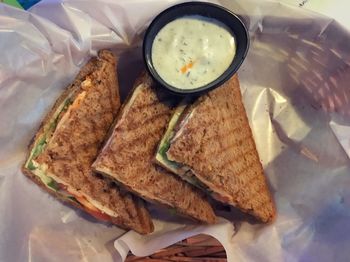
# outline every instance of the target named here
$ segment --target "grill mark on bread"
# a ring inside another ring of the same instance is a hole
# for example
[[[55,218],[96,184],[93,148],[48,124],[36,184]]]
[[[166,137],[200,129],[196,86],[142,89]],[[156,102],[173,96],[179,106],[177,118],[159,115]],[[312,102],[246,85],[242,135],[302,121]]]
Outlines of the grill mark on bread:
[[[137,136],[131,140],[130,141],[126,141],[123,145],[123,148],[126,148],[130,146],[138,143],[139,144],[142,142],[146,143],[152,141],[153,137],[154,136],[145,135],[141,136]],[[139,151],[139,153],[144,153],[149,155],[153,155],[150,151],[148,148],[141,148]],[[151,129],[153,133],[154,132],[159,132],[164,129],[158,128],[156,129]],[[136,160],[137,158],[138,157],[134,158],[132,156],[131,160]]]
[[[219,147],[213,147],[215,146],[210,147],[209,151],[207,152],[210,154],[214,153],[217,154],[216,157],[219,157],[228,151],[238,146],[246,145],[249,144],[249,147],[253,146],[254,150],[255,149],[253,145],[252,146],[250,140],[247,140],[251,137],[249,135],[243,137],[238,140],[234,140],[234,142],[227,145],[228,146],[223,147],[219,145],[217,146]],[[224,138],[229,134],[232,132],[236,132],[233,130],[238,130],[241,128],[236,128],[232,130],[234,131],[227,132],[226,134],[210,136],[211,137],[205,137],[205,140],[208,141],[214,141],[212,140],[220,141]],[[241,152],[240,152],[236,154],[238,154],[241,155],[237,157],[242,157],[241,154]],[[244,134],[242,131],[241,134]]]
[[[243,141],[247,141],[245,143],[241,140],[235,141],[234,142],[223,147],[221,147],[221,150],[217,153],[221,154],[217,156],[219,156],[222,154],[223,154],[228,151],[229,151],[238,146],[247,145],[248,148],[252,148],[246,151],[242,151],[244,152],[241,154],[245,154],[251,151],[254,151],[255,149],[253,145],[249,139],[249,136],[245,136],[243,139]],[[243,156],[242,155],[238,156],[234,156],[235,159],[240,159],[238,158]]]
[[[141,112],[140,111],[148,107],[154,107],[158,105],[159,101],[155,100],[152,101],[151,100],[149,104],[143,104],[136,106],[133,110]]]
[[[110,104],[112,105],[112,109],[111,111],[113,114],[113,111],[116,113],[118,109],[119,108],[117,98],[116,100],[117,95],[119,98],[119,92],[117,90],[119,89],[115,89],[115,92],[112,91],[112,89],[109,89],[109,96]],[[107,75],[106,69],[105,67],[105,72]],[[116,109],[113,110],[113,108],[114,108]],[[118,82],[118,79],[117,80]]]
[[[109,99],[109,104],[113,106],[111,107],[117,107],[115,102],[114,101],[115,94],[113,94],[113,92],[110,88],[109,90],[109,97],[108,95]],[[106,69],[105,67],[104,73],[106,74]]]
[[[206,184],[212,183],[217,189],[216,194],[224,196],[229,194],[232,198],[233,205],[243,210],[247,210],[258,219],[263,222],[271,221],[275,215],[275,207],[268,188],[249,125],[242,101],[237,77],[235,76],[221,87],[211,91],[198,100],[194,106],[191,117],[181,128],[181,133],[173,140],[167,153],[170,159],[190,167],[195,175]]]
[[[119,119],[108,142],[95,162],[93,166],[98,171],[102,171],[104,175],[113,177],[123,184],[128,189],[140,195],[148,201],[155,202],[165,205],[177,208],[180,213],[187,214],[200,221],[212,224],[215,220],[215,215],[209,204],[200,192],[180,179],[153,164],[152,160],[159,141],[173,112],[172,108],[165,103],[172,100],[164,98],[161,103],[152,86],[149,75],[144,75],[142,81],[137,80],[136,83],[143,83],[133,91],[137,92],[132,104],[128,104],[119,114]],[[198,206],[193,206],[189,203],[189,199],[194,202]]]
[[[136,122],[134,122],[130,124],[130,128],[128,128],[128,132],[133,131],[140,130],[138,129],[143,129],[145,125],[150,124],[152,124],[152,121],[158,120],[157,119],[161,121],[163,116],[169,115],[169,113],[165,111],[164,112],[158,113],[158,114],[146,119],[142,124],[142,126],[140,126],[140,124]]]
[[[115,63],[112,65],[101,60],[93,59],[88,64],[90,70],[82,69],[85,74],[80,73],[72,86],[77,89],[72,100],[74,100],[82,91],[86,91],[87,95],[83,100],[79,108],[74,108],[67,122],[67,126],[63,126],[58,129],[57,137],[50,140],[46,149],[38,158],[43,163],[47,163],[50,169],[53,173],[75,189],[93,198],[103,206],[115,211],[119,216],[112,218],[112,222],[117,224],[122,227],[132,228],[141,233],[150,233],[154,229],[147,211],[142,204],[135,202],[129,193],[121,194],[117,188],[111,188],[108,181],[93,175],[90,167],[97,154],[97,150],[103,141],[106,133],[113,120],[113,112],[117,112],[120,102],[119,103],[117,80],[115,77]],[[48,114],[46,121],[50,120],[54,111],[64,100],[59,98],[51,113]],[[88,78],[91,78],[92,86],[83,87],[81,82]],[[142,218],[137,216],[138,213],[142,214]],[[54,158],[60,159],[54,161]]]
[[[252,152],[255,152],[254,142],[249,139],[252,136],[248,135],[247,135],[242,138],[238,139],[224,147],[220,145],[218,145],[218,141],[219,143],[223,137],[224,139],[228,134],[241,130],[241,127],[236,127],[238,128],[235,128],[231,131],[227,132],[224,134],[216,134],[212,136],[206,137],[203,135],[206,141],[217,141],[217,143],[212,143],[211,147],[208,149],[207,153],[210,154],[215,154],[215,158],[219,158],[226,153],[232,149],[237,147],[238,146],[245,146],[246,151],[239,152],[231,158],[222,164],[222,165],[216,168],[220,170],[225,166],[235,165],[234,161],[235,162],[241,160],[241,159],[246,157],[246,155]],[[244,134],[244,131],[239,133]],[[192,132],[196,132],[194,131],[189,131]]]
[[[126,212],[129,218],[131,219],[135,217],[135,214],[134,216],[133,211],[135,211],[135,208],[134,207],[129,205],[129,203],[130,199],[126,198],[126,200],[123,204],[123,208]],[[130,198],[133,198],[131,197],[133,196],[129,195]]]
[[[131,167],[132,173],[124,174],[123,175],[120,171],[123,166],[120,162],[121,161],[114,160],[116,161],[112,162],[117,164],[113,166],[109,166],[109,168],[115,172],[119,171],[118,180],[122,183],[126,185],[129,185],[128,181],[130,180],[137,181],[141,183],[142,183],[142,187],[146,187],[147,186],[146,181],[150,181],[149,180],[142,177],[140,179],[140,174],[144,173],[149,175],[153,174],[153,178],[154,176],[156,181],[157,182],[161,184],[161,180],[170,181],[168,180],[179,179],[175,177],[168,178],[164,176],[158,176],[153,167],[143,166],[145,165],[137,166],[138,162],[133,162],[133,167]],[[163,190],[167,193],[167,189],[163,186],[158,190]],[[164,171],[165,175],[170,174]],[[114,156],[113,159],[115,159]]]
[[[221,170],[225,167],[228,166],[229,168],[233,166],[236,166],[236,163],[240,161],[243,157],[246,161],[246,158],[247,154],[256,152],[255,151],[255,148],[252,148],[246,152],[242,152],[240,156],[235,158],[230,158],[224,162],[220,165],[216,167],[216,169]],[[233,173],[237,174],[242,173],[248,169],[252,164],[256,163],[256,162],[257,159],[255,157],[252,161],[248,161],[244,168],[242,169],[235,169],[234,168]]]
[[[153,129],[152,132],[148,132],[143,135],[137,136],[133,139],[120,144],[119,148],[123,148],[123,151],[126,152],[128,148],[132,147],[138,144],[139,141],[149,142],[148,140],[153,141],[151,140],[155,141],[153,136],[149,136],[150,133],[158,133],[160,132],[162,128],[156,128],[158,129]],[[138,162],[140,162],[140,155],[144,155],[149,157],[149,158],[153,157],[153,151],[155,151],[156,147],[154,147],[154,150],[150,151],[148,147],[144,147],[140,149],[138,149],[138,154],[132,155],[128,155],[127,157],[127,161],[134,164],[134,166]],[[109,148],[105,155],[106,156],[111,157],[113,162],[117,164],[117,166],[123,165],[126,160],[124,159],[121,160],[121,164],[118,158],[118,154],[114,153],[116,150],[115,151],[111,148]],[[146,169],[144,166],[140,166],[135,172],[136,173],[141,173],[142,171],[146,172],[150,172],[151,168]],[[130,134],[133,132],[137,131],[137,129],[133,129],[133,130],[129,132],[125,130],[122,131],[122,133],[126,133]],[[119,168],[111,166],[109,167],[113,169],[116,173],[120,167]],[[149,131],[150,131],[150,130],[143,126],[143,128]],[[165,116],[165,114],[162,115]],[[121,137],[123,137],[122,134]],[[123,154],[123,152],[120,153]]]

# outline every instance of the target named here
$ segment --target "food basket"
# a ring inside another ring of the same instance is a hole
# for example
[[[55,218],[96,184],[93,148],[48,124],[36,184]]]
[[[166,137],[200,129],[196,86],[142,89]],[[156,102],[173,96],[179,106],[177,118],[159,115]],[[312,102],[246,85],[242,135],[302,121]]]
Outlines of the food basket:
[[[146,236],[131,235],[117,228],[98,223],[46,196],[24,178],[19,169],[24,159],[26,147],[42,117],[65,85],[69,84],[89,56],[95,55],[97,50],[111,47],[116,54],[124,54],[120,61],[127,65],[121,68],[121,85],[130,88],[142,64],[140,48],[143,33],[154,16],[177,1],[151,0],[140,9],[140,0],[113,0],[82,1],[78,0],[52,1],[44,0],[27,12],[0,5],[0,44],[5,51],[0,59],[0,115],[1,119],[0,150],[0,232],[3,237],[0,242],[0,261],[7,261],[64,261],[118,261],[122,259],[120,250],[124,251],[128,261],[312,261],[320,257],[325,261],[345,261],[349,259],[350,213],[349,173],[350,95],[349,89],[350,71],[350,33],[333,19],[297,8],[268,1],[242,1],[222,0],[217,2],[241,15],[249,30],[251,37],[251,46],[247,57],[239,72],[242,95],[259,153],[276,201],[278,215],[275,224],[265,226],[239,221],[236,216],[227,217],[226,224],[232,226],[233,220],[235,232],[230,235],[230,241],[219,241],[206,234],[202,228],[189,237],[187,227],[181,231],[183,237],[165,245],[162,241],[144,244],[142,250],[136,244]],[[121,94],[124,99],[128,92],[122,89]],[[123,240],[124,246],[118,245],[118,240]],[[169,232],[163,232],[163,237],[168,237]]]
[[[213,238],[209,236],[205,235],[198,235],[193,237],[186,239],[166,248],[162,249],[155,253],[149,256],[145,257],[138,257],[129,252],[126,262],[137,261],[161,262],[174,261],[187,261],[218,262],[222,262],[227,261],[226,253],[223,247],[220,242]]]

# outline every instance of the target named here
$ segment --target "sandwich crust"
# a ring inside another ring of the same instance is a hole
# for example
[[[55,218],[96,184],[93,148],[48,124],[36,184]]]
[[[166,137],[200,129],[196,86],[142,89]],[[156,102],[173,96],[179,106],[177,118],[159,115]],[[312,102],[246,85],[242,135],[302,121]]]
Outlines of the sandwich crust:
[[[53,116],[57,109],[69,95],[73,102],[62,115],[52,136],[48,141],[44,151],[35,158],[36,163],[47,168],[47,172],[65,185],[67,185],[83,196],[87,196],[104,208],[111,210],[117,215],[110,218],[112,222],[124,228],[130,228],[140,233],[149,233],[153,231],[153,224],[148,212],[144,206],[142,201],[131,194],[120,190],[114,183],[93,173],[90,166],[94,161],[117,112],[120,106],[119,89],[116,71],[116,59],[110,51],[103,50],[98,53],[98,58],[92,58],[81,70],[73,82],[59,98],[42,123],[29,148],[30,153],[33,149],[36,140],[40,138],[44,131],[44,127]],[[68,200],[46,186],[41,179],[24,166],[22,170],[27,176],[51,194],[60,199],[81,209],[86,208],[77,202]]]
[[[275,208],[257,151],[256,147],[242,100],[237,74],[222,86],[199,98],[190,109],[190,116],[179,123],[175,129],[176,133],[171,141],[167,154],[168,159],[189,167],[192,172],[199,181],[212,191],[211,195],[221,202],[230,204],[252,215],[262,222],[271,222],[275,217]]]
[[[147,74],[143,74],[141,78],[136,81],[136,86],[132,94],[120,113],[112,134],[93,165],[94,170],[119,182],[130,191],[134,192],[149,201],[164,205],[171,208],[175,208],[179,213],[205,223],[214,223],[216,219],[215,215],[205,196],[198,190],[152,162],[159,141],[173,112],[173,97],[159,93],[152,87],[153,83],[151,79]]]

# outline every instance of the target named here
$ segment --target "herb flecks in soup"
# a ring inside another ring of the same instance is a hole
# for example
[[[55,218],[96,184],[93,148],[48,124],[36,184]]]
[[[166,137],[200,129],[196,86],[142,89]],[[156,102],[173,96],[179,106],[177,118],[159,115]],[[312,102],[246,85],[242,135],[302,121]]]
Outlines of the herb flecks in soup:
[[[234,37],[227,27],[219,21],[201,16],[197,15],[195,16],[186,16],[174,20],[166,25],[159,31],[154,40],[152,47],[152,63],[159,76],[167,83],[179,89],[195,89],[207,85],[222,75],[231,64],[235,55],[236,50]]]

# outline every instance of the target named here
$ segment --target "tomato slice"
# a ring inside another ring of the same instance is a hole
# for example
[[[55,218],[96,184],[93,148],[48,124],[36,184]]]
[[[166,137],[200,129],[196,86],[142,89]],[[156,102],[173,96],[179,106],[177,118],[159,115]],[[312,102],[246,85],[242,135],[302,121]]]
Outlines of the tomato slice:
[[[84,210],[91,215],[97,219],[102,221],[109,222],[111,221],[111,217],[110,216],[106,214],[101,212],[102,211],[97,211],[91,210],[85,207],[84,206]]]
[[[98,209],[89,202],[82,196],[74,196],[83,206],[85,211],[96,218],[103,221],[111,221],[111,217],[108,215],[104,213]]]
[[[61,183],[57,183],[60,190],[64,190],[68,192],[67,190],[67,186],[65,186],[65,185]]]
[[[69,188],[65,185],[60,183],[58,183],[59,189],[66,192],[74,197],[83,207],[85,211],[97,219],[104,221],[111,221],[111,217],[100,210],[98,209],[87,200],[84,196],[80,195],[74,194],[74,192],[70,192]]]

